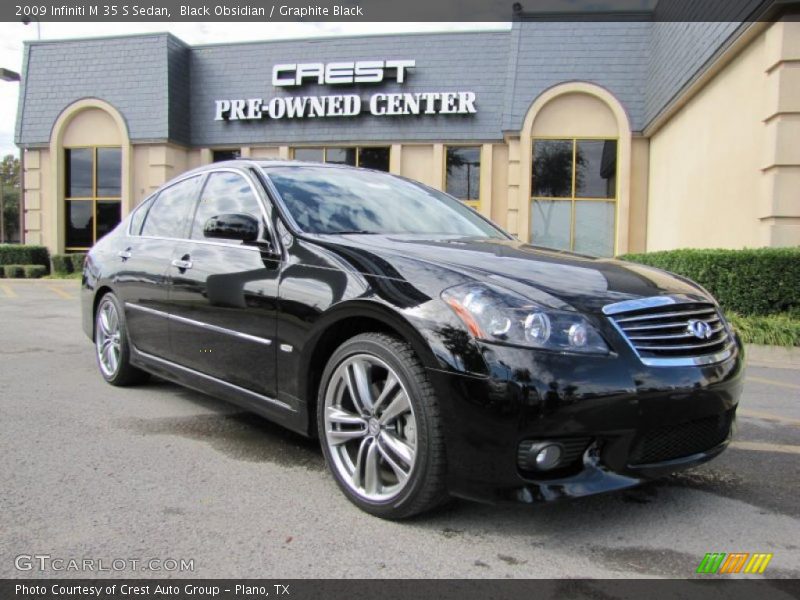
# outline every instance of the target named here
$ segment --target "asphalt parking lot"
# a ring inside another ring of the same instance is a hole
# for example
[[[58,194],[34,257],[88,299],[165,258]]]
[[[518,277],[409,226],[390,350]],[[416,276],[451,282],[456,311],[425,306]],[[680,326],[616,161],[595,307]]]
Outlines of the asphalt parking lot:
[[[139,388],[120,389],[105,385],[96,370],[92,346],[80,329],[77,281],[0,282],[0,577],[92,576],[86,572],[16,569],[15,556],[43,554],[62,559],[193,560],[194,571],[143,571],[129,567],[103,576],[398,578],[457,577],[477,578],[582,577],[689,577],[707,552],[766,552],[774,555],[763,577],[800,578],[800,371],[750,366],[735,444],[717,460],[692,471],[621,493],[535,507],[487,506],[460,501],[439,512],[404,523],[385,522],[362,513],[345,500],[326,471],[317,445],[212,398],[157,380]]]

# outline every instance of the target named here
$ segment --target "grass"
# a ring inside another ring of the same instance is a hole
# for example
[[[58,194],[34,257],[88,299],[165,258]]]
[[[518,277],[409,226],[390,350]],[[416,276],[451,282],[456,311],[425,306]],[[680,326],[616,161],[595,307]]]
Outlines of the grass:
[[[791,347],[800,347],[800,311],[781,313],[763,316],[743,315],[731,312],[726,314],[729,321],[739,334],[745,343]]]

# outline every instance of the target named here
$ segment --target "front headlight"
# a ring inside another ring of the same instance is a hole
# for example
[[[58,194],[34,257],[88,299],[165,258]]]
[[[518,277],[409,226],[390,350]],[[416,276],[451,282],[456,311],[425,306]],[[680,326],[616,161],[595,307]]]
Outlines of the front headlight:
[[[491,342],[498,342],[564,352],[592,353],[607,354],[609,349],[602,337],[592,325],[580,314],[543,307],[513,292],[498,287],[482,284],[465,284],[446,289],[442,294],[442,298],[462,321],[475,338]]]

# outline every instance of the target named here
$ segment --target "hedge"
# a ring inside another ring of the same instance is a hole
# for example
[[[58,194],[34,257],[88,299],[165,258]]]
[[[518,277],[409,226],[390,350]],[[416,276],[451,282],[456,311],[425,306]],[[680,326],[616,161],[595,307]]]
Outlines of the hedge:
[[[3,265],[4,274],[5,278],[22,278],[24,275],[24,265]]]
[[[71,273],[82,273],[86,253],[73,253],[71,254],[57,254],[52,256],[53,273],[57,275],[67,275]]]
[[[736,250],[714,249],[710,250],[688,249],[624,255],[618,258],[655,267],[687,277],[705,287],[720,303],[725,310],[737,312],[744,315],[768,315],[800,309],[800,247],[790,248],[769,248]]]
[[[53,273],[57,275],[66,275],[72,272],[72,261],[69,255],[59,254],[52,255],[52,261]]]
[[[83,270],[83,266],[86,255],[86,253],[73,253],[75,254],[66,255],[70,258],[72,265],[72,272],[77,273],[81,273]]]
[[[47,274],[47,268],[42,265],[23,265],[24,273],[25,278],[32,279],[37,279],[42,277]]]
[[[47,270],[50,266],[50,259],[48,249],[44,246],[23,245],[11,244],[0,244],[0,265],[19,265],[23,264],[32,265],[36,264],[45,266]]]

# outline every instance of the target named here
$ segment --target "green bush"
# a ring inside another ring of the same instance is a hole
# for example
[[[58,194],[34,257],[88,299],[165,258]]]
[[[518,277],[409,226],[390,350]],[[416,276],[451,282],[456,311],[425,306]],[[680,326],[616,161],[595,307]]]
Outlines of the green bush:
[[[733,250],[716,249],[710,250],[687,249],[639,254],[622,255],[621,259],[655,267],[687,277],[705,287],[720,303],[725,310],[747,315],[766,315],[800,310],[800,247],[790,248],[772,248]]]
[[[67,255],[70,259],[72,264],[72,272],[77,273],[82,273],[84,261],[87,253],[75,253]]]
[[[790,313],[786,313],[762,316],[744,316],[730,311],[726,316],[730,322],[737,331],[745,343],[784,346],[800,346],[800,319]]]
[[[23,265],[24,273],[25,278],[32,279],[37,279],[47,275],[47,269],[42,265]]]
[[[53,273],[57,275],[66,275],[72,272],[72,268],[73,264],[70,255],[58,254],[52,255],[52,263]]]
[[[24,275],[24,265],[4,265],[3,267],[4,273],[5,278],[22,278]]]
[[[50,261],[49,253],[47,248],[43,246],[22,245],[12,244],[0,244],[0,265],[6,265],[35,264],[42,265],[49,269]]]

